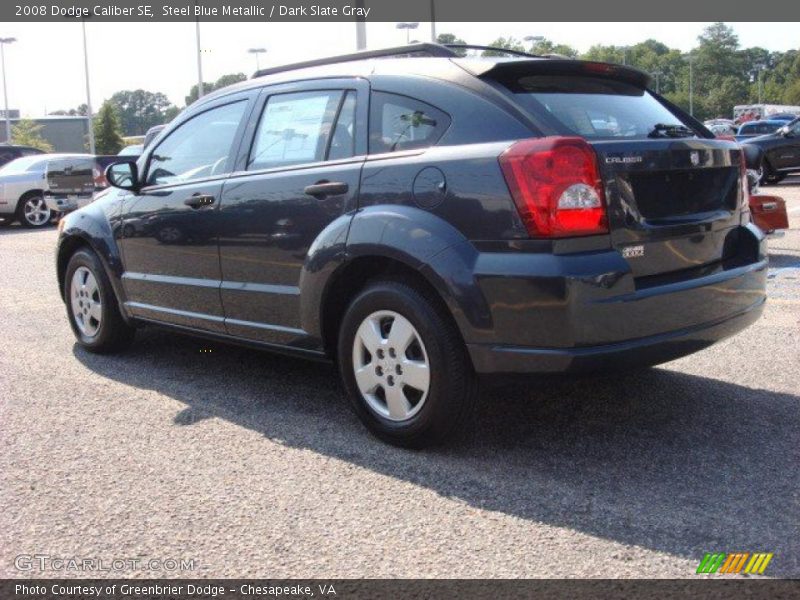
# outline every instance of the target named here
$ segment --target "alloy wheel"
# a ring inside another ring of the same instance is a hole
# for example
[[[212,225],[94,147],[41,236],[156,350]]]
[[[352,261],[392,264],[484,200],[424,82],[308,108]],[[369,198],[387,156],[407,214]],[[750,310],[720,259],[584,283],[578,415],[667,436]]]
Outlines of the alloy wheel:
[[[95,276],[87,267],[81,266],[73,274],[70,288],[71,308],[77,326],[81,333],[89,338],[97,335],[102,321],[102,302],[98,285]]]
[[[38,227],[48,223],[51,217],[51,212],[42,196],[35,196],[25,200],[23,207],[23,216],[29,225]]]

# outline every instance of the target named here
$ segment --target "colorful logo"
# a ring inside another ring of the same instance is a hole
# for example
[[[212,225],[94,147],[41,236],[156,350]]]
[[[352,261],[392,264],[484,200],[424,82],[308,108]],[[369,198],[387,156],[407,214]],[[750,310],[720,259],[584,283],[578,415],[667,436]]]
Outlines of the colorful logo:
[[[772,558],[774,553],[746,553],[706,553],[703,558],[698,567],[696,573],[701,574],[711,574],[715,573],[722,574],[763,574]]]

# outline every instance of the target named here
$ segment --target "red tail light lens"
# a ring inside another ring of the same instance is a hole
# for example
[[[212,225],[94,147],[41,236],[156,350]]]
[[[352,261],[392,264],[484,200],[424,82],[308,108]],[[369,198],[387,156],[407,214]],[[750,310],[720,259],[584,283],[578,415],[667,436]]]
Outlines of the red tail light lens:
[[[93,175],[94,183],[95,187],[100,188],[104,188],[108,186],[108,181],[106,180],[104,172],[96,166],[93,169]]]
[[[600,234],[608,231],[604,194],[595,152],[584,139],[576,137],[546,137],[517,142],[508,148],[499,158],[500,165],[521,218],[532,237],[564,237]]]

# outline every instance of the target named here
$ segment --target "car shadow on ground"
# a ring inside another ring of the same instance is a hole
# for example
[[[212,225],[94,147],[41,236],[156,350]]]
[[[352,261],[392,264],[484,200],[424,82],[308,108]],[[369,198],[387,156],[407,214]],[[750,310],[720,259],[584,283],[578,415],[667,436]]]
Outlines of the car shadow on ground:
[[[157,390],[187,405],[174,418],[175,426],[188,426],[207,418],[222,418],[291,447],[307,449],[428,488],[445,497],[456,498],[477,507],[697,560],[707,551],[774,551],[770,575],[800,576],[800,481],[797,476],[800,448],[800,397],[738,385],[661,368],[607,377],[548,377],[519,380],[484,390],[476,431],[450,446],[418,452],[392,448],[369,436],[348,409],[334,367],[180,336],[148,327],[127,354],[115,357],[90,355],[75,345],[74,356],[95,373],[138,388]]]

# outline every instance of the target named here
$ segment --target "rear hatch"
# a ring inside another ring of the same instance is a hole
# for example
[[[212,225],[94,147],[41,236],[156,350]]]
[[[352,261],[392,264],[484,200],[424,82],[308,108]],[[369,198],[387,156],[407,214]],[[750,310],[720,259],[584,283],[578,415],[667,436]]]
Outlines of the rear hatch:
[[[648,75],[639,71],[621,66],[570,60],[536,59],[461,64],[497,89],[528,117],[539,135],[579,137],[585,139],[595,151],[603,184],[611,243],[628,261],[639,283],[645,286],[649,277],[694,269],[722,261],[736,254],[735,231],[739,226],[744,198],[740,149],[734,142],[710,138],[701,125],[664,102],[647,90]]]
[[[47,162],[46,171],[46,176],[49,193],[55,196],[78,196],[91,195],[94,191],[95,184],[93,171],[95,167],[94,157],[73,157],[54,159]]]
[[[603,176],[612,245],[619,249],[629,262],[635,276],[640,277],[690,269],[733,258],[737,251],[733,232],[740,224],[743,193],[739,149],[729,142],[710,140],[687,139],[683,140],[614,141],[593,142]]]

